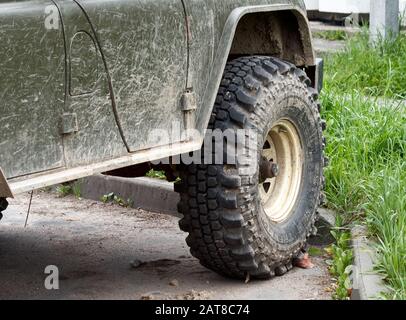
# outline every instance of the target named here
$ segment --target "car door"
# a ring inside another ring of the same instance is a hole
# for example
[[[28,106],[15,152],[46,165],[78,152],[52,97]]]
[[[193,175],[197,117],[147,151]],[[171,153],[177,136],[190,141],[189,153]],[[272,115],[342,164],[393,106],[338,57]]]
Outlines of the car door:
[[[64,107],[65,85],[65,56],[63,30],[59,26],[59,13],[53,2],[49,0],[17,1],[4,1],[0,1],[0,37],[1,41],[0,52],[0,165],[3,169],[7,178],[16,177],[62,167],[64,165],[62,140],[59,130],[59,117]]]
[[[110,76],[114,95],[114,105],[117,115],[117,124],[121,131],[130,152],[158,146],[166,143],[161,141],[152,141],[148,139],[152,130],[158,129],[169,134],[176,128],[183,129],[184,125],[180,101],[186,88],[188,50],[186,21],[184,8],[181,0],[105,0],[101,1],[87,0],[76,0],[85,11],[93,27],[96,31]],[[170,142],[180,142],[180,134]]]
[[[128,150],[124,144],[123,137],[116,123],[116,116],[114,108],[114,99],[108,70],[100,46],[98,37],[83,7],[74,0],[55,0],[60,10],[65,37],[67,57],[67,87],[63,112],[61,116],[65,160],[67,167],[74,167],[92,164],[123,156],[128,154]]]

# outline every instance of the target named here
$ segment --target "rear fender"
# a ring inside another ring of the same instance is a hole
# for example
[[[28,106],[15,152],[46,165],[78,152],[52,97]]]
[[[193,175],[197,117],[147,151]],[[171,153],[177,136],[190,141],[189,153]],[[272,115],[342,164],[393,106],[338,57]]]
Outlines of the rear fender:
[[[316,66],[315,56],[313,50],[311,33],[306,13],[298,6],[287,4],[275,4],[271,5],[247,6],[234,9],[229,16],[226,22],[212,67],[209,82],[204,96],[202,108],[199,110],[197,125],[200,132],[204,132],[207,128],[221,81],[226,64],[233,55],[238,55],[238,46],[234,42],[238,27],[243,18],[251,14],[270,13],[291,13],[295,17],[300,34],[299,39],[303,54],[302,58],[298,58],[297,61],[290,61],[302,67]],[[256,52],[256,54],[265,54],[272,55],[272,52]],[[255,53],[253,52],[245,53],[246,55]],[[240,55],[244,55],[243,50]]]

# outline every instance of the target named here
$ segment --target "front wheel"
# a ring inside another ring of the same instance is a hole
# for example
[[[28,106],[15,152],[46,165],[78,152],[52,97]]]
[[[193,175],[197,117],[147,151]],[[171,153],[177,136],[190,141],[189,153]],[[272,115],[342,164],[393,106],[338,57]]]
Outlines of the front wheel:
[[[227,65],[211,119],[209,129],[228,130],[251,132],[243,154],[252,154],[252,147],[249,143],[255,134],[256,153],[250,161],[243,161],[238,157],[236,163],[182,165],[180,169],[182,179],[175,187],[182,197],[178,207],[184,217],[180,222],[181,229],[189,233],[187,239],[192,255],[199,259],[201,264],[223,275],[243,279],[247,277],[265,279],[277,275],[282,275],[292,268],[292,262],[305,247],[307,238],[316,231],[317,210],[324,197],[322,191],[324,182],[323,169],[326,161],[323,155],[324,145],[323,132],[325,124],[320,117],[320,106],[317,102],[317,95],[304,71],[289,63],[271,57],[245,57],[232,61]]]

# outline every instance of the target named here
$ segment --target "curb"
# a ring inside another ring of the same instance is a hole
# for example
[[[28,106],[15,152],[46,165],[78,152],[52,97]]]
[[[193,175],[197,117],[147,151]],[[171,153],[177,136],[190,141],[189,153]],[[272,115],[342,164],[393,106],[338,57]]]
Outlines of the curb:
[[[156,179],[146,178],[125,178],[102,175],[95,175],[81,180],[81,195],[83,198],[100,201],[103,196],[112,193],[125,200],[130,200],[133,208],[162,213],[180,217],[177,211],[177,205],[179,201],[179,196],[174,191],[174,184],[168,182]]]
[[[362,28],[340,26],[329,23],[320,22],[314,21],[310,21],[310,26],[312,33],[317,33],[329,31],[341,31],[345,32],[348,36],[353,36],[362,32]]]
[[[345,42],[343,41],[332,41],[323,39],[315,38],[313,39],[314,49],[317,55],[321,55],[327,53],[331,53],[343,51],[345,47]]]
[[[81,195],[83,198],[100,201],[103,196],[112,193],[125,200],[129,200],[133,208],[165,214],[167,214],[181,218],[177,210],[177,205],[180,199],[178,194],[174,192],[174,184],[161,180],[142,177],[143,178],[126,178],[103,175],[100,174],[82,179],[80,182],[81,186]],[[334,242],[329,230],[335,225],[335,213],[324,209],[320,209],[320,217],[317,227],[319,230],[319,234],[311,239],[308,243],[328,245]]]
[[[385,286],[383,277],[373,271],[376,259],[376,251],[373,246],[373,243],[366,237],[366,227],[356,226],[351,230],[352,238],[352,242],[354,253],[353,287],[353,290],[351,300],[377,300],[381,294],[388,290]]]

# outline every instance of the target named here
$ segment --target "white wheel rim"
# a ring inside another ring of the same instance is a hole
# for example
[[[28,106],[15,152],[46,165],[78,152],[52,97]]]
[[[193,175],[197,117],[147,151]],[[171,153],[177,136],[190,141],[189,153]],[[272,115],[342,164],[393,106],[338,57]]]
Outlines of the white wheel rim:
[[[284,119],[276,123],[268,133],[266,139],[262,152],[262,156],[279,167],[279,172],[277,176],[272,178],[264,178],[260,179],[259,191],[260,199],[266,214],[274,223],[281,223],[289,218],[297,201],[301,184],[303,168],[303,150],[299,134],[296,128],[291,121]]]

